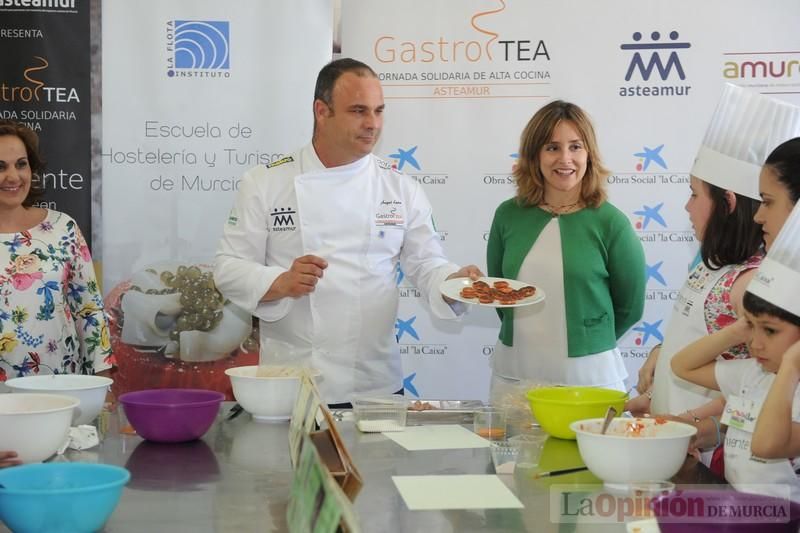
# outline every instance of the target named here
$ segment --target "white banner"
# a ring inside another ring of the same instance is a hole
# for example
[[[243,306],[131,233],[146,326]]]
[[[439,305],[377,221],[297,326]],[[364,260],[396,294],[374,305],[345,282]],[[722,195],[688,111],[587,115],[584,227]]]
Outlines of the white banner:
[[[210,263],[243,170],[276,160],[309,140],[311,134],[313,92],[317,71],[331,59],[333,7],[330,0],[239,0],[235,2],[138,0],[103,4],[103,186],[104,286],[107,291],[147,265],[167,261]]]
[[[800,103],[800,61],[796,24],[800,17],[800,4],[795,0],[783,0],[762,4],[747,0],[648,2],[629,0],[609,3],[512,0],[406,0],[400,9],[394,0],[346,0],[342,12],[342,54],[367,62],[382,78],[387,107],[384,134],[376,153],[397,163],[399,168],[422,183],[433,204],[437,228],[452,261],[485,265],[486,239],[495,207],[515,192],[509,179],[522,128],[538,108],[554,98],[574,101],[594,118],[605,162],[614,174],[609,178],[611,201],[629,216],[644,245],[647,258],[647,302],[644,318],[619,341],[630,374],[627,386],[637,383],[636,372],[652,346],[660,342],[675,297],[697,248],[684,206],[688,196],[688,172],[725,80]],[[496,341],[500,322],[492,309],[475,309],[460,326],[436,321],[419,304],[417,292],[398,274],[402,300],[396,329],[404,358],[406,395],[428,398],[488,398],[489,359]]]

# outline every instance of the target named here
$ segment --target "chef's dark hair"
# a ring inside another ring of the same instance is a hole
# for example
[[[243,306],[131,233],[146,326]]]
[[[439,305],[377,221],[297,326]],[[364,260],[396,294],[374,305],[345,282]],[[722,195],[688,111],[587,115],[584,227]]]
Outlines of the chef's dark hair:
[[[317,79],[315,88],[314,99],[324,101],[330,108],[333,104],[332,94],[334,86],[337,80],[346,72],[351,72],[360,77],[372,77],[377,78],[377,74],[369,66],[362,62],[349,58],[342,58],[333,61],[324,66],[319,73]]]
[[[0,137],[7,136],[13,136],[19,138],[22,142],[25,148],[29,166],[32,173],[32,177],[30,187],[26,197],[21,204],[26,207],[31,207],[37,199],[44,195],[44,190],[40,179],[41,173],[44,169],[44,162],[39,153],[39,138],[35,131],[21,123],[5,119],[0,121]]]
[[[702,186],[707,189],[712,202],[712,209],[706,225],[700,248],[701,256],[704,264],[711,270],[718,270],[724,266],[742,263],[755,254],[760,248],[763,239],[762,226],[754,222],[754,216],[760,205],[759,201],[736,193],[735,205],[732,210],[726,195],[726,190],[701,180]]]
[[[765,161],[764,166],[769,167],[774,171],[780,183],[788,189],[792,203],[796,204],[800,198],[800,137],[796,137],[781,144],[772,151]]]

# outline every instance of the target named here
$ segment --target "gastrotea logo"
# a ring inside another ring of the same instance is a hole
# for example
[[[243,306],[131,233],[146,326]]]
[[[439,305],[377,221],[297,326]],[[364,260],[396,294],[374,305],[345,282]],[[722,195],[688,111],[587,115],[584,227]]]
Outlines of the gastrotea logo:
[[[172,77],[202,77],[207,78],[230,77],[230,27],[228,21],[201,21],[175,20],[167,22],[167,76]]]
[[[651,32],[650,36],[651,42],[642,42],[643,34],[637,31],[632,34],[633,42],[620,44],[620,49],[634,52],[625,74],[625,81],[629,82],[635,78],[647,82],[651,81],[651,77],[655,78],[654,73],[663,82],[677,78],[682,81],[687,78],[678,51],[690,48],[691,44],[687,42],[679,42],[679,31],[673,30],[668,35],[668,42],[663,42],[661,33],[657,31]],[[620,87],[620,96],[687,96],[691,87],[687,85],[660,85],[638,85],[631,87]]]

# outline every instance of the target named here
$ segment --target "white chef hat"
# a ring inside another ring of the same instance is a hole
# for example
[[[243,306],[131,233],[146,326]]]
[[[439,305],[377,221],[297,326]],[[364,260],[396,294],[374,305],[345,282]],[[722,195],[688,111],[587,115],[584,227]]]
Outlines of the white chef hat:
[[[800,108],[732,84],[726,83],[692,168],[691,174],[718,187],[755,199],[760,200],[758,178],[762,165],[771,151],[781,143],[791,138],[800,136]]]
[[[800,317],[800,301],[797,290],[800,285],[800,201],[793,209],[747,288],[749,292],[795,315]]]

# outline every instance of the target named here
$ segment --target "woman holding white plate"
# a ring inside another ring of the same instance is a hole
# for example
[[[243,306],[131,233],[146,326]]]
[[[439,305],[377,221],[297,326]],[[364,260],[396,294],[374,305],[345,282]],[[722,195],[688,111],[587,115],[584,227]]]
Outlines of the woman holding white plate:
[[[541,304],[517,308],[497,308],[502,324],[493,358],[492,399],[521,381],[544,383],[597,386],[624,390],[627,373],[616,341],[642,317],[644,303],[645,265],[643,248],[628,219],[621,211],[608,202],[604,184],[609,172],[602,165],[593,126],[584,111],[573,103],[555,101],[539,109],[522,132],[518,166],[513,170],[518,194],[497,207],[489,236],[487,252],[488,275],[521,280],[543,288],[546,298]]]

